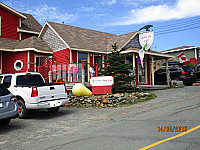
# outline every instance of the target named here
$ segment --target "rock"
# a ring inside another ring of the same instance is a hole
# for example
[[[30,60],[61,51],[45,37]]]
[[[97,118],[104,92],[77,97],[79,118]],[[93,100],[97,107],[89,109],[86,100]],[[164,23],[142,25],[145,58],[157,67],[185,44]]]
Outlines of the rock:
[[[125,97],[119,97],[118,100],[121,101],[125,99]]]
[[[145,94],[144,93],[140,93],[140,97],[145,97]]]
[[[129,97],[130,94],[129,93],[125,93],[124,97]]]
[[[127,97],[127,100],[126,100],[128,103],[131,102],[132,98],[131,97]]]
[[[121,94],[119,93],[115,94],[112,96],[117,97],[121,97]]]
[[[135,99],[132,99],[131,102],[134,103],[135,101]]]
[[[100,106],[102,104],[100,102],[96,102],[96,106]]]
[[[104,97],[103,102],[103,104],[109,103],[108,102]]]
[[[86,107],[92,107],[92,104],[88,104],[87,102]]]
[[[144,93],[145,96],[150,96],[152,94],[148,93]]]

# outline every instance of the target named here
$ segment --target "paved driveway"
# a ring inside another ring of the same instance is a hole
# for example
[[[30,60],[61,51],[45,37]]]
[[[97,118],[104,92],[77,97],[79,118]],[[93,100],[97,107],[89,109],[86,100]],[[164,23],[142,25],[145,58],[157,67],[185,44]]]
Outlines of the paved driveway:
[[[62,108],[58,113],[53,115],[44,110],[45,111],[36,111],[32,113],[32,117],[29,119],[16,119],[11,122],[9,126],[0,129],[0,149],[64,149],[114,149],[139,149],[168,138],[180,134],[180,132],[158,132],[158,126],[186,126],[188,130],[200,125],[200,86],[186,86],[188,87],[153,92],[158,96],[156,99],[127,107],[111,108]],[[197,129],[187,134],[152,147],[152,149],[200,149],[199,141],[200,137],[199,130]]]

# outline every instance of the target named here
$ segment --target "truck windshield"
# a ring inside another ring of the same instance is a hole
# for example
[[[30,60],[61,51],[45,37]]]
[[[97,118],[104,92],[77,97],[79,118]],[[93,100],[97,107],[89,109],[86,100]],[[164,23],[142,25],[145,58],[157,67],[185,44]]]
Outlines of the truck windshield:
[[[44,83],[44,82],[41,76],[39,75],[19,75],[21,76],[17,76],[16,86],[17,85],[24,85],[35,84],[39,84]]]

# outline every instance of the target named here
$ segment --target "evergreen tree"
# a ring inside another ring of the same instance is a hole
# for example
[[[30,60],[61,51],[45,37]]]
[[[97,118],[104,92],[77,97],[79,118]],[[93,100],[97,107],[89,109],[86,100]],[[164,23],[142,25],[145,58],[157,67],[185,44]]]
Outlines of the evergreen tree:
[[[102,74],[108,76],[113,76],[114,78],[113,94],[114,93],[121,92],[125,92],[128,90],[133,89],[132,85],[131,87],[131,83],[134,79],[135,81],[135,76],[130,76],[131,72],[130,73],[130,69],[134,68],[132,66],[132,64],[125,64],[125,56],[124,54],[120,54],[120,51],[117,50],[118,46],[116,43],[113,46],[112,44],[112,49],[113,49],[111,54],[107,55],[107,57],[104,61],[104,63],[106,67],[104,68],[103,69]]]

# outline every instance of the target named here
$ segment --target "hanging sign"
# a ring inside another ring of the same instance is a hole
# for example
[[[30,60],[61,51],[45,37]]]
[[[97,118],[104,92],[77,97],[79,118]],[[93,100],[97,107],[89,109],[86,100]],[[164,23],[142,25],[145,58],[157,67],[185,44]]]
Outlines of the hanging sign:
[[[145,31],[147,32],[140,33],[139,36],[139,41],[141,46],[144,47],[145,46],[145,50],[149,50],[149,49],[153,43],[154,37],[154,32],[152,31]],[[144,45],[146,44],[146,46]]]

